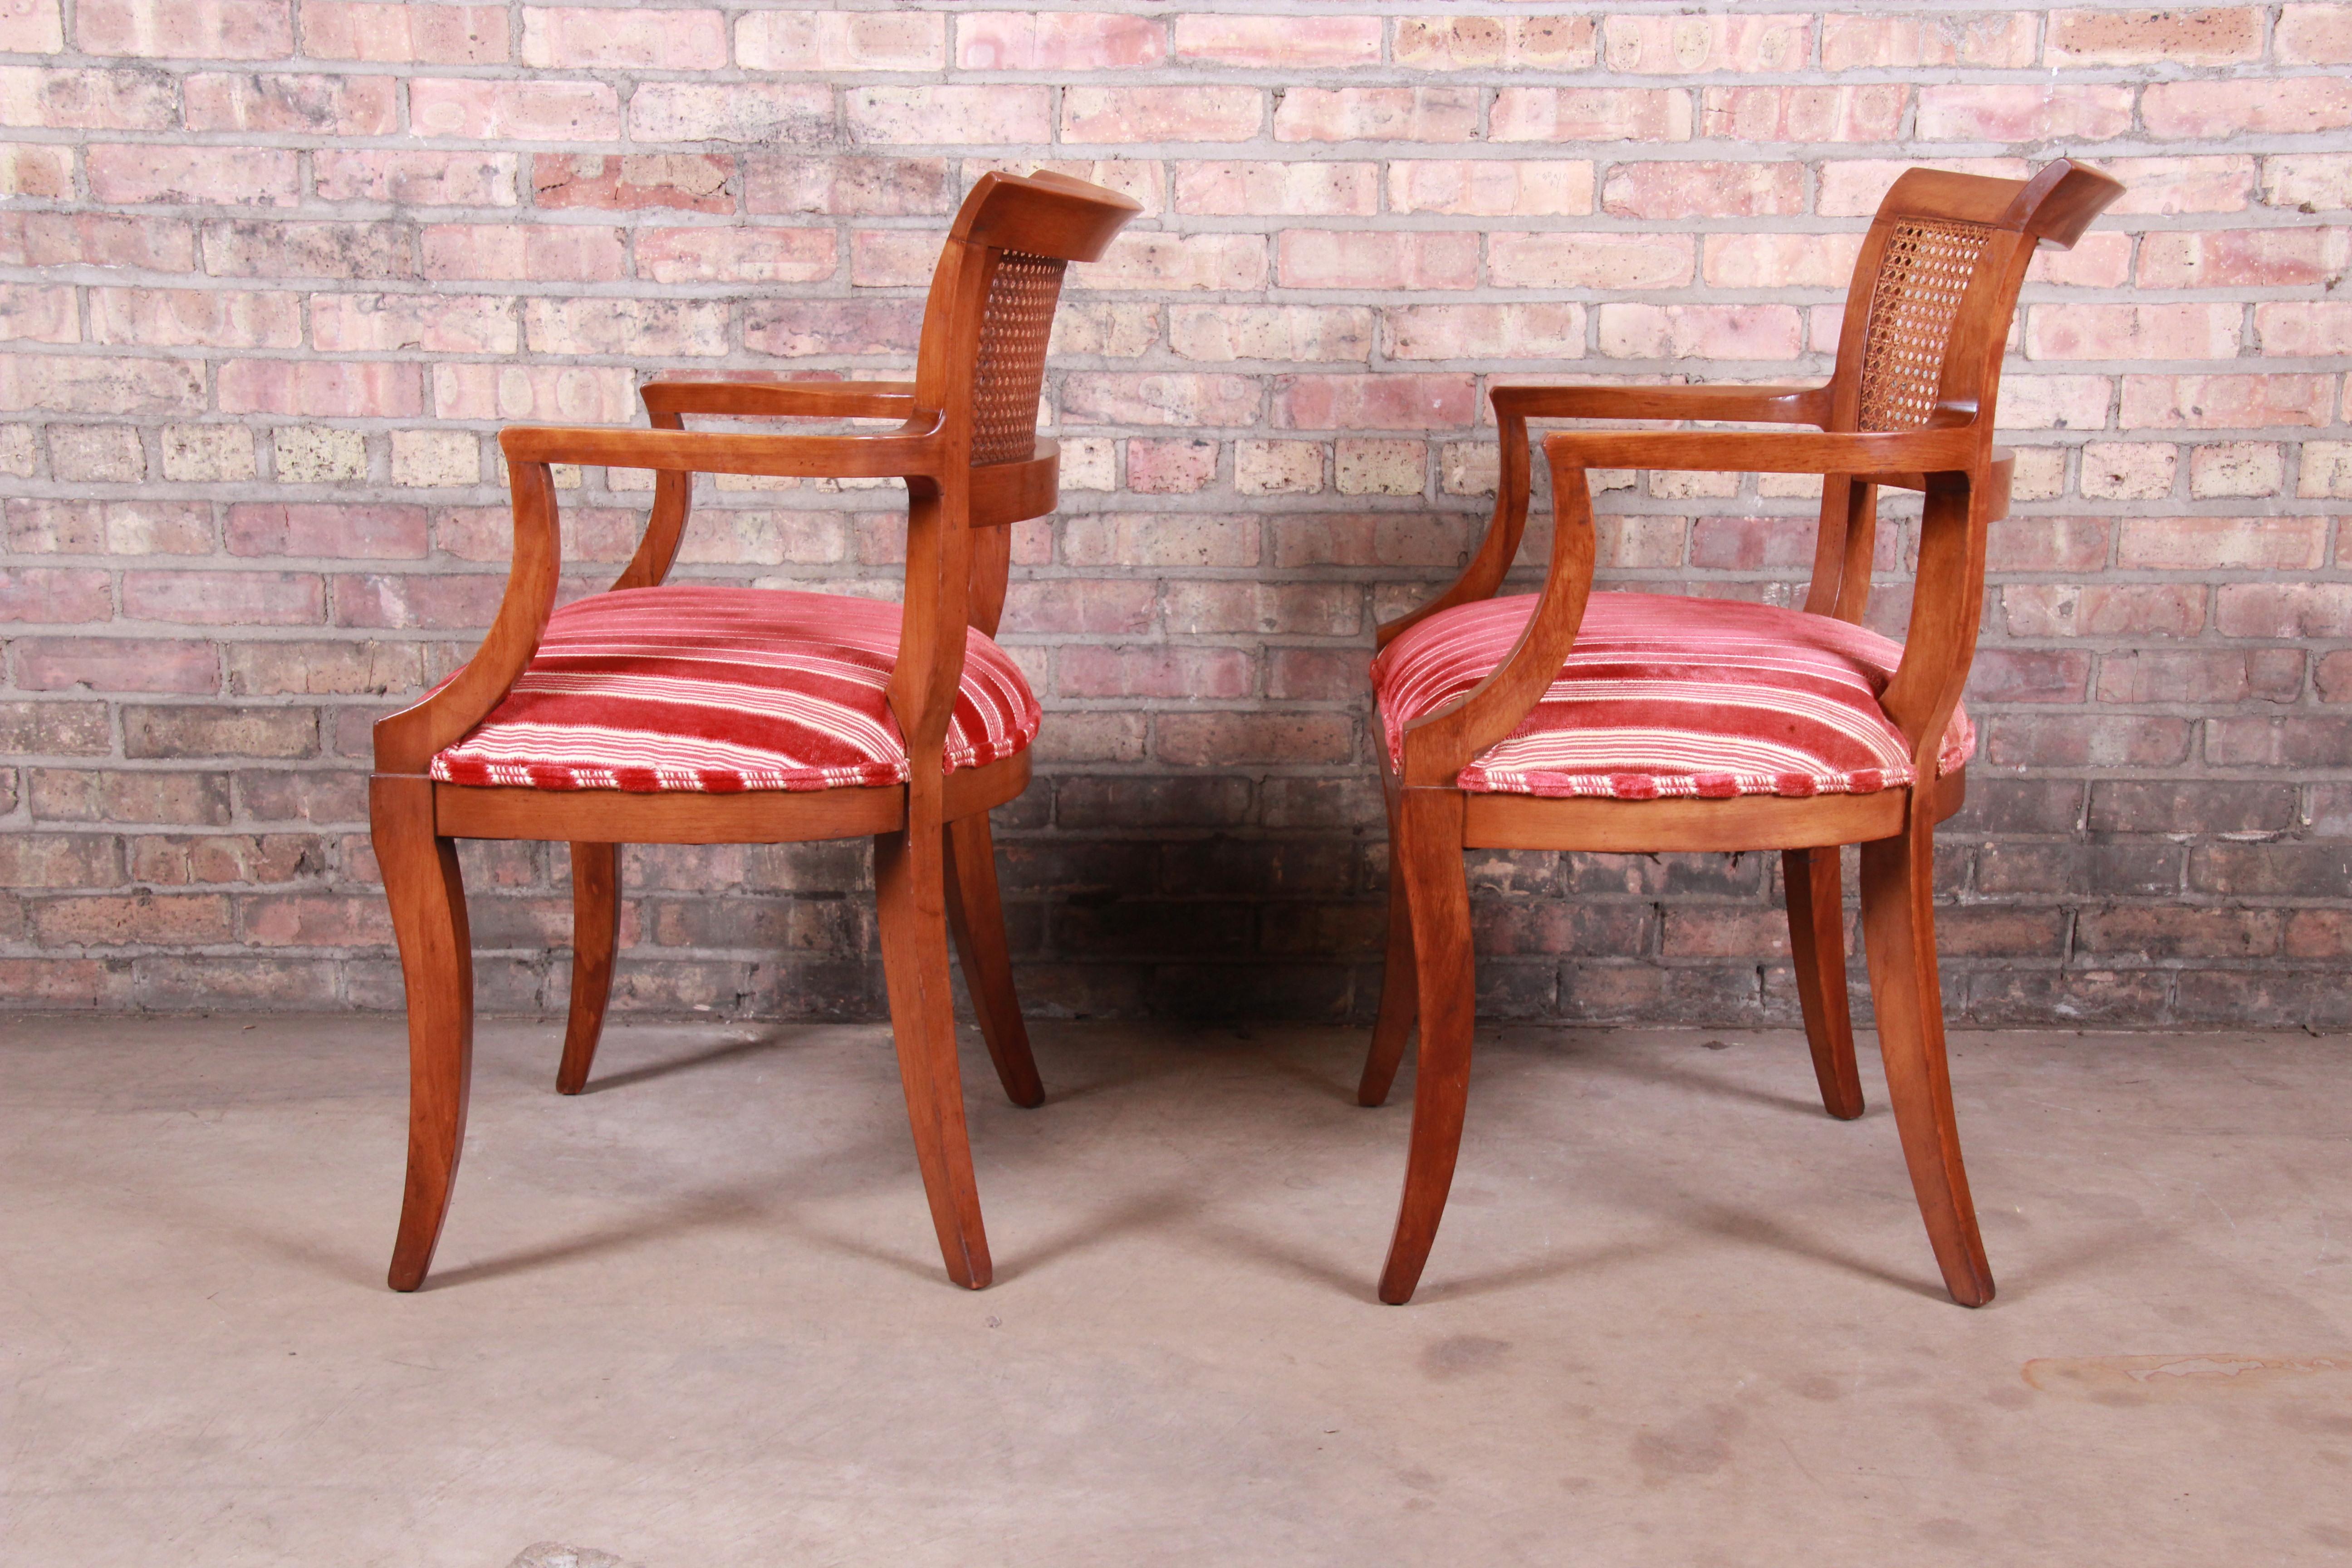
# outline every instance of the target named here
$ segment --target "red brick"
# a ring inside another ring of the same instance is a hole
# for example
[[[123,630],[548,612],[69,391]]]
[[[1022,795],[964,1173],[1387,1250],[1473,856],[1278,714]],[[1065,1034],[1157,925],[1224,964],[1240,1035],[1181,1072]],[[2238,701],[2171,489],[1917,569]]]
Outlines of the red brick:
[[[2198,636],[2204,628],[2206,591],[2202,585],[2022,584],[2000,588],[2002,623],[2011,637],[2187,637]]]
[[[312,625],[322,619],[324,590],[321,579],[310,574],[282,572],[131,571],[122,574],[122,610],[127,618],[194,625]]]
[[[1473,288],[1477,284],[1478,237],[1475,234],[1418,231],[1390,233],[1316,229],[1285,229],[1277,239],[1277,281],[1285,288],[1454,289]]]
[[[2340,638],[2352,637],[2352,583],[2237,583],[2222,584],[2216,592],[2215,627],[2224,637],[2282,638]]]
[[[1273,525],[1274,565],[1284,570],[1324,566],[1398,568],[1443,567],[1449,573],[1458,567],[1473,538],[1471,519],[1407,512],[1357,514],[1316,512],[1277,515]]]
[[[2187,757],[2191,728],[2188,721],[2152,715],[2065,714],[2003,714],[1993,720],[1985,756],[1997,766],[2099,767],[2177,765]]]
[[[1488,237],[1489,282],[1502,288],[1583,288],[1605,290],[1682,287],[1691,282],[1694,271],[1693,238],[1688,235],[1545,234],[1499,233]]]
[[[1002,630],[1010,635],[1131,635],[1150,630],[1155,622],[1158,587],[1154,583],[1121,577],[1105,580],[1067,579],[1014,584],[1009,595]]]
[[[2060,9],[2052,13],[2046,25],[2045,62],[2052,66],[2223,66],[2261,58],[2263,18],[2258,8],[2238,6],[2153,10]]]
[[[962,15],[956,21],[956,63],[961,69],[1076,72],[1153,66],[1162,63],[1168,55],[1165,25],[1154,17],[1097,14],[1044,12],[985,12]]]
[[[1460,374],[1292,374],[1275,378],[1271,420],[1275,428],[1338,429],[1436,429],[1467,426],[1475,419],[1475,378]]]
[[[792,283],[820,281],[832,276],[837,267],[835,237],[832,230],[730,226],[638,230],[636,244],[639,276],[659,282],[728,281]]]
[[[1686,92],[1643,89],[1554,88],[1506,88],[1498,89],[1491,111],[1489,137],[1496,142],[1678,142],[1690,140],[1693,129],[1691,100]]]
[[[1244,16],[1191,14],[1176,16],[1173,26],[1173,47],[1177,60],[1262,69],[1308,70],[1380,65],[1381,58],[1383,20],[1379,16]]]
[[[185,79],[185,122],[189,130],[281,132],[339,136],[391,135],[396,129],[395,79],[386,76],[255,75],[202,74]]]
[[[2182,428],[2211,429],[2283,426],[2325,426],[2334,406],[2334,380],[2330,376],[2286,374],[2222,374],[2219,375],[2125,375],[2120,415],[2125,427],[2144,430]]]
[[[244,941],[262,946],[354,946],[381,944],[391,940],[392,931],[388,908],[381,896],[341,896],[320,894],[282,894],[240,898],[237,902],[239,933]]]
[[[2173,651],[2137,649],[2103,655],[2095,698],[2101,702],[2144,704],[2231,704],[2252,700],[2283,702],[2294,700],[2302,689],[2304,654],[2301,649],[2260,648],[2221,651]],[[2321,684],[2322,700],[2328,700],[2324,674]]]
[[[244,556],[355,558],[421,557],[427,552],[425,509],[416,506],[324,504],[304,505],[250,503],[229,508],[226,540],[230,553]]]
[[[488,626],[504,590],[505,574],[345,574],[332,578],[333,624],[338,626],[415,629],[478,629]]]
[[[1219,443],[1199,439],[1147,440],[1139,438],[1126,443],[1126,489],[1138,493],[1155,494],[1194,493],[1215,482]]]
[[[91,54],[162,58],[278,58],[292,52],[291,7],[282,0],[84,0],[77,8],[77,37],[82,48]]]
[[[303,52],[314,58],[399,63],[489,64],[508,59],[508,12],[505,6],[389,3],[385,0],[349,3],[345,0],[302,0]]]
[[[1231,765],[1256,763],[1330,763],[1350,761],[1354,749],[1353,722],[1344,718],[1324,713],[1229,712],[1223,713],[1161,715],[1155,722],[1155,752],[1163,761],[1179,766]]]
[[[0,123],[64,130],[161,131],[174,128],[177,114],[171,80],[159,73],[110,69],[52,69],[26,66],[0,67]]]
[[[1064,696],[1084,698],[1175,698],[1194,700],[1240,700],[1253,695],[1254,662],[1239,648],[1174,646],[1119,647],[1077,645],[1062,649],[1057,659],[1056,689]]]
[[[85,165],[94,199],[114,205],[148,203],[286,207],[299,203],[298,156],[292,152],[244,148],[140,146],[92,146],[86,151]]]
[[[203,694],[216,692],[220,684],[218,655],[213,644],[189,640],[60,637],[18,639],[14,645],[16,682],[22,689],[33,690],[68,690],[80,686],[98,692],[166,692]]]
[[[2257,90],[2248,90],[2243,83],[2220,80],[2169,81],[2151,84],[2141,94],[2140,117],[2148,132],[2157,139],[2221,140],[2244,134],[2309,134],[2352,126],[2352,82],[2335,76],[2269,77]]]
[[[480,79],[419,79],[409,83],[410,125],[413,135],[474,140],[609,141],[619,135],[619,101],[613,89],[601,83],[554,80],[511,81]]]

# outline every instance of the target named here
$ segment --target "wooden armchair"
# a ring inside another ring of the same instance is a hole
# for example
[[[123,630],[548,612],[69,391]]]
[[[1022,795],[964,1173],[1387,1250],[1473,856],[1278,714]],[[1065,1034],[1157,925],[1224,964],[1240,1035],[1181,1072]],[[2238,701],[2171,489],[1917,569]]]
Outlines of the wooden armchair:
[[[1495,387],[1503,478],[1491,530],[1457,582],[1425,605],[1381,627],[1373,674],[1392,850],[1387,977],[1359,1100],[1381,1104],[1417,1021],[1419,1069],[1404,1195],[1379,1292],[1391,1304],[1408,1300],[1422,1273],[1446,1201],[1464,1121],[1474,1020],[1474,947],[1462,852],[1466,847],[1619,852],[1782,850],[1801,1002],[1824,1105],[1843,1120],[1862,1113],[1846,996],[1838,847],[1861,844],[1864,936],[1890,1098],[1931,1245],[1953,1299],[1974,1307],[1994,1294],[1961,1161],[1947,1068],[1931,905],[1932,826],[1959,807],[1974,733],[1960,703],[1980,619],[1988,523],[2006,514],[2011,461],[1991,441],[2004,342],[2024,272],[2038,243],[2069,247],[2123,187],[2095,169],[2062,159],[2025,183],[1915,170],[1898,178],[1877,212],[1856,262],[1833,378],[1823,387]],[[1612,467],[1822,474],[1825,479],[1813,574],[1804,610],[1631,593],[1590,594],[1595,552],[1587,470]],[[1814,431],[1578,430],[1548,435],[1557,530],[1541,593],[1496,598],[1528,515],[1530,418],[1705,420],[1813,426]],[[1880,485],[1926,492],[1908,640],[1900,646],[1863,628]]]
[[[992,640],[1006,593],[1010,525],[1055,508],[1058,449],[1034,433],[1047,341],[1066,263],[1094,259],[1139,208],[1118,194],[1058,175],[989,175],[979,179],[956,220],[934,274],[912,383],[660,380],[643,389],[654,430],[510,428],[501,436],[514,497],[515,553],[506,593],[483,647],[450,680],[375,727],[371,821],[402,960],[409,1016],[412,1101],[405,1198],[388,1280],[399,1291],[422,1283],[441,1231],[461,1150],[470,1074],[472,980],[465,898],[453,843],[460,837],[569,841],[574,871],[575,962],[558,1089],[577,1093],[590,1071],[613,976],[622,843],[783,842],[872,836],[887,990],[917,1153],[949,1275],[961,1285],[983,1288],[992,1273],[971,1164],[946,961],[951,925],[990,1053],[1011,1099],[1033,1106],[1044,1097],[1012,985],[986,813],[1025,787],[1039,708],[1016,667]],[[693,473],[904,479],[909,498],[904,606],[838,595],[663,584],[679,547]],[[644,541],[611,591],[555,609],[562,538],[551,464],[596,464],[656,470],[656,497]],[[899,419],[887,434],[686,433],[687,414]]]

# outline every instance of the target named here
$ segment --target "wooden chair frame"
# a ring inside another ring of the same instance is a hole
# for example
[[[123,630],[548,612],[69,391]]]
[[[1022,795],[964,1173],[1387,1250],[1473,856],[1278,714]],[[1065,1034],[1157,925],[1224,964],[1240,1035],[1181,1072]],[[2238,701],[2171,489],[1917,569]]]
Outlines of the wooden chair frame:
[[[2061,159],[2025,183],[1915,170],[1896,180],[1877,214],[1856,262],[1833,378],[1818,387],[1497,386],[1490,393],[1500,429],[1501,479],[1493,523],[1459,580],[1426,605],[1378,628],[1381,647],[1433,613],[1496,595],[1519,547],[1529,502],[1529,419],[1630,418],[1811,425],[1816,431],[1576,430],[1545,437],[1554,484],[1555,536],[1538,604],[1517,645],[1475,689],[1405,727],[1401,770],[1380,747],[1392,847],[1386,979],[1359,1100],[1381,1104],[1417,1024],[1419,1066],[1404,1193],[1379,1294],[1392,1304],[1411,1298],[1434,1238],[1455,1165],[1466,1100],[1475,1008],[1473,937],[1462,851],[1470,847],[1623,852],[1782,850],[1801,1005],[1825,1109],[1843,1120],[1863,1111],[1846,992],[1839,846],[1861,845],[1864,937],[1889,1091],[1913,1184],[1944,1279],[1957,1302],[1980,1306],[1994,1294],[1961,1160],[1946,1060],[1931,901],[1933,826],[1961,805],[1965,773],[1937,776],[1937,750],[1969,670],[1981,612],[1988,524],[2006,514],[2012,460],[1991,441],[2005,339],[2025,269],[2038,244],[2069,247],[2123,187],[2094,168]],[[1882,705],[1908,742],[1917,784],[1864,795],[1627,801],[1467,793],[1454,784],[1465,765],[1514,731],[1541,699],[1571,651],[1590,594],[1596,553],[1587,470],[1627,468],[1822,474],[1825,481],[1807,612],[1859,623],[1867,606],[1879,486],[1924,491],[1919,557],[1906,644]],[[1875,283],[1898,226],[1922,221],[1989,230],[1952,323],[1931,408],[1864,429],[1864,363]]]
[[[372,830],[395,929],[408,1005],[413,1092],[404,1202],[388,1282],[401,1291],[422,1284],[444,1223],[462,1145],[470,1074],[473,984],[465,898],[454,846],[457,838],[563,840],[572,847],[575,958],[558,1090],[578,1093],[591,1068],[612,985],[620,900],[619,847],[625,843],[783,842],[873,837],[880,934],[898,1056],[920,1169],[949,1276],[967,1288],[984,1288],[992,1273],[972,1172],[956,1051],[947,947],[951,926],[982,1032],[1008,1096],[1031,1107],[1044,1098],[1013,987],[986,813],[1026,786],[1028,752],[949,774],[941,763],[971,626],[993,635],[1004,604],[1012,525],[1056,506],[1057,446],[1034,437],[1029,456],[974,464],[974,404],[993,284],[1004,257],[1091,262],[1140,207],[1122,195],[1063,176],[987,174],[976,182],[950,234],[931,286],[913,381],[856,383],[756,376],[655,381],[642,390],[652,430],[511,427],[501,434],[516,519],[514,554],[505,595],[482,647],[448,683],[375,726]],[[904,785],[725,795],[460,786],[431,778],[431,760],[491,713],[531,661],[554,606],[562,559],[559,506],[550,468],[558,462],[654,469],[656,491],[644,539],[612,590],[650,587],[664,582],[684,535],[693,473],[903,479],[910,498],[901,644],[887,700],[908,747],[911,776]],[[687,433],[686,415],[900,419],[880,434]]]

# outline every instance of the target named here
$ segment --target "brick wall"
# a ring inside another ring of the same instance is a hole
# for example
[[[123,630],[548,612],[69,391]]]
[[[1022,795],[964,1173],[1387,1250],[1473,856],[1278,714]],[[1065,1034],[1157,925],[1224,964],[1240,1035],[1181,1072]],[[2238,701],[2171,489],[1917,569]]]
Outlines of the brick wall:
[[[2021,455],[2018,516],[2000,526],[1971,700],[1987,736],[1968,809],[1942,845],[1948,989],[1970,1019],[2347,1024],[2352,841],[2352,435],[2345,421],[2352,223],[2352,5],[2229,5],[2158,12],[2003,5],[1662,6],[1479,17],[1456,5],[1117,5],[1038,11],[398,5],[326,0],[0,0],[0,489],[5,489],[0,710],[0,987],[20,1005],[158,1008],[398,1005],[362,803],[369,723],[468,650],[499,594],[508,540],[493,435],[503,421],[628,422],[646,370],[734,365],[885,373],[907,364],[936,237],[979,171],[1046,163],[1129,191],[1148,215],[1067,299],[1047,395],[1066,456],[1062,513],[1020,531],[1007,633],[1048,709],[1037,783],[1000,817],[1024,996],[1036,1010],[1364,1016],[1374,994],[1383,850],[1362,679],[1372,623],[1449,576],[1482,521],[1494,466],[1484,386],[1528,376],[1783,380],[1824,373],[1855,237],[1894,172],[1913,160],[2015,174],[2062,151],[2105,162],[2132,189],[2076,251],[2037,265],[2001,405]],[[1490,1016],[1740,1022],[1793,1017],[1771,856],[1477,859]],[[635,852],[623,1005],[794,1015],[880,1011],[863,846]],[[1604,492],[1607,580],[1788,602],[1810,549],[1807,485],[1652,474]],[[680,576],[892,592],[893,493],[877,488],[758,483],[707,495]],[[566,923],[562,850],[508,845],[470,858],[485,1006],[559,1006]],[[625,557],[646,496],[642,474],[566,474],[570,567],[583,589]],[[1877,619],[1900,630],[1903,528],[1892,528]]]

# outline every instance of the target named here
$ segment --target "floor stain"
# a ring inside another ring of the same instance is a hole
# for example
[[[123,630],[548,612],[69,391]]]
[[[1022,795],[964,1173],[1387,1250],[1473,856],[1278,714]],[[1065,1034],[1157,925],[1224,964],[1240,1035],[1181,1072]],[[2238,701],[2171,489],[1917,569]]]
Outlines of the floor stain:
[[[2352,1356],[2278,1357],[2212,1353],[2194,1354],[2040,1358],[2024,1363],[2021,1374],[2028,1384],[2045,1393],[2107,1404],[2135,1404],[2157,1400],[2196,1399],[2248,1393],[2297,1394],[2336,1387],[2338,1380],[2352,1375]]]
[[[1718,1405],[1694,1411],[1663,1430],[1640,1432],[1631,1445],[1632,1457],[1652,1484],[1660,1484],[1677,1475],[1713,1475],[1730,1461],[1731,1441],[1746,1426],[1746,1415],[1733,1407]]]
[[[1423,1351],[1420,1359],[1423,1371],[1431,1377],[1448,1378],[1487,1371],[1498,1365],[1511,1346],[1509,1341],[1476,1335],[1457,1335],[1433,1341]]]

